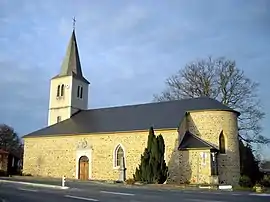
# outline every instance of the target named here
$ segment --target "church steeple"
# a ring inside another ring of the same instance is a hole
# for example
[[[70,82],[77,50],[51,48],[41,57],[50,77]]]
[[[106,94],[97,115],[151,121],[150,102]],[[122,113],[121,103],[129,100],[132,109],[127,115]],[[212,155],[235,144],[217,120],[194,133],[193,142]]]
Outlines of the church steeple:
[[[75,30],[73,30],[69,43],[64,60],[63,61],[60,74],[62,76],[72,76],[72,75],[74,72],[77,76],[82,77],[82,73],[80,61],[79,55],[76,38],[75,34]]]
[[[86,79],[84,77],[82,71],[79,54],[76,37],[75,32],[75,28],[73,27],[72,35],[71,36],[66,53],[66,54],[63,61],[60,72],[56,77],[70,76],[74,76],[75,78],[83,81],[89,84],[90,82]]]
[[[69,118],[74,114],[81,110],[88,110],[88,98],[89,80],[85,79],[83,75],[80,61],[78,48],[75,33],[75,28],[73,27],[72,33],[60,72],[58,75],[51,79],[50,94],[50,98],[48,120],[48,125],[52,125],[61,121],[65,120]]]

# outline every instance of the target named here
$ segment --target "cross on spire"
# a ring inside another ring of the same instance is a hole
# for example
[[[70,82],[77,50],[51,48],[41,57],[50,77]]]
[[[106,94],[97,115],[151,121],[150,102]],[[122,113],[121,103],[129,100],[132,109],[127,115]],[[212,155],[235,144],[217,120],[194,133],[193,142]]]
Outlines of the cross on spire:
[[[73,17],[73,30],[75,30],[75,27],[76,21],[75,17]]]

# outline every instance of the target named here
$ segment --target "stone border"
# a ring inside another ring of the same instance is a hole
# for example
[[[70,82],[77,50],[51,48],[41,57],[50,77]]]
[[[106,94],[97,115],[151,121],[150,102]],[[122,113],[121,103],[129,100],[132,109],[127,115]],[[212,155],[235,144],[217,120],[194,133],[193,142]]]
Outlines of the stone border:
[[[17,184],[15,183],[19,184],[28,185],[39,187],[53,188],[56,189],[69,189],[69,187],[65,186],[64,187],[56,185],[51,185],[38,183],[24,182],[20,181],[4,180],[0,179],[0,182],[7,183],[13,183]]]

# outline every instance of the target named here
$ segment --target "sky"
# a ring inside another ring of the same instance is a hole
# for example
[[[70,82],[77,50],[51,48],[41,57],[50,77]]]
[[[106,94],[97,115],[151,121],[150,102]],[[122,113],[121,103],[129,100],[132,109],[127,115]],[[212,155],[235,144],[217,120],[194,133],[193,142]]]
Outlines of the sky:
[[[95,108],[152,102],[153,94],[160,93],[165,87],[165,80],[189,62],[210,56],[217,57],[223,56],[231,60],[235,60],[238,67],[244,70],[246,75],[254,81],[260,83],[259,94],[266,117],[262,122],[264,135],[270,138],[270,95],[269,91],[270,59],[270,0],[203,0],[167,0],[145,0],[128,1],[116,0],[112,1],[84,0],[18,0],[14,1],[0,0],[0,115],[0,122],[12,126],[20,136],[46,126],[47,122],[49,98],[49,83],[51,78],[59,73],[61,64],[72,32],[72,17],[76,17],[76,33],[82,67],[85,76],[91,83],[89,94],[89,108]],[[263,148],[263,152],[270,157],[270,149]]]

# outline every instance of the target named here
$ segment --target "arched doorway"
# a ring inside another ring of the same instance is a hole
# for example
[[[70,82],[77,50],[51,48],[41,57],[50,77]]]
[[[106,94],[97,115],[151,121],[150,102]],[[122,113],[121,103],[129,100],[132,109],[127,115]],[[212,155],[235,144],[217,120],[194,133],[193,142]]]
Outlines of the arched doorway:
[[[80,156],[79,163],[79,173],[78,175],[79,179],[84,180],[88,180],[89,178],[89,158],[86,156],[82,156],[81,158]]]

